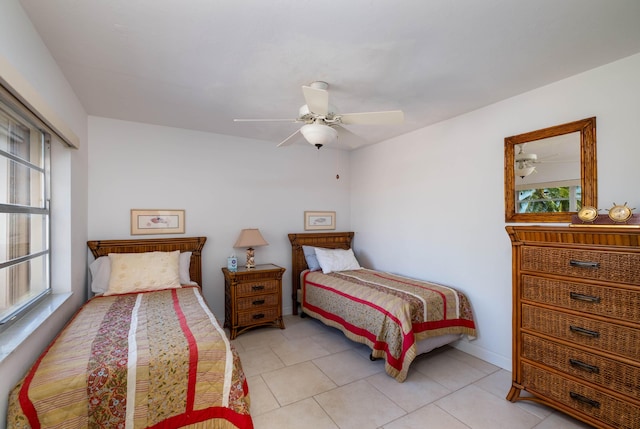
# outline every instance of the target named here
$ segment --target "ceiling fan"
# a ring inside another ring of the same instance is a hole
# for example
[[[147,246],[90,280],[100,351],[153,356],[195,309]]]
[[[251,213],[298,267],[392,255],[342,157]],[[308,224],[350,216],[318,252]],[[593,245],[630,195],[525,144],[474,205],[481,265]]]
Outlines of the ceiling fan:
[[[398,124],[404,122],[404,114],[401,110],[372,112],[339,114],[329,103],[328,83],[321,81],[316,81],[307,86],[302,86],[302,91],[306,104],[300,107],[298,117],[294,119],[233,119],[237,122],[245,122],[258,121],[262,122],[277,121],[295,122],[304,124],[301,128],[279,143],[278,147],[290,145],[296,141],[296,137],[300,134],[311,144],[319,149],[326,144],[335,142],[341,136],[354,135],[341,125],[362,124]]]

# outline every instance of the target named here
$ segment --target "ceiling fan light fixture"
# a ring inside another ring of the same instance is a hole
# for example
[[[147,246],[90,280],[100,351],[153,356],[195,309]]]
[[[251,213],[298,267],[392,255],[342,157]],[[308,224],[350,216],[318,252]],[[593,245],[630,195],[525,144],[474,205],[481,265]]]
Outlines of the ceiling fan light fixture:
[[[530,166],[528,167],[523,165],[521,166],[517,166],[516,170],[515,168],[515,173],[517,177],[523,178],[530,175],[531,174],[535,171],[535,166]]]
[[[337,139],[338,134],[335,129],[325,125],[315,123],[313,124],[307,124],[301,127],[300,131],[307,141],[313,145],[324,145],[334,143]]]

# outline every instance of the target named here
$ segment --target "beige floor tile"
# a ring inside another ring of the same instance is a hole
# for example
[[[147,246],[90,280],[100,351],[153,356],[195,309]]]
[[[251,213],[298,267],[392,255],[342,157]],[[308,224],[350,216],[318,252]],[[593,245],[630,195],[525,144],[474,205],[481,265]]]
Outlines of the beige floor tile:
[[[315,396],[316,400],[338,426],[342,429],[354,429],[377,428],[406,414],[404,410],[395,404],[373,386],[364,380],[360,380],[319,395]]]
[[[290,323],[283,332],[284,336],[289,339],[295,339],[304,338],[323,333],[325,333],[328,328],[324,324],[317,320],[313,319],[306,319],[298,318],[299,322],[295,323]],[[289,322],[289,319],[285,319],[285,323]]]
[[[448,346],[446,352],[448,356],[457,359],[486,374],[491,374],[499,370],[499,367],[482,360],[459,350]]]
[[[284,330],[280,330],[279,328],[267,327],[259,327],[248,331],[236,337],[233,341],[241,344],[244,350],[249,350],[255,348],[259,348],[268,347],[277,344],[284,343],[288,340],[283,334]]]
[[[270,390],[281,405],[287,405],[298,401],[330,390],[336,388],[336,384],[311,362],[305,362],[290,366],[261,375]]]
[[[310,337],[324,348],[331,353],[335,353],[351,349],[354,349],[355,345],[358,344],[350,340],[341,332],[337,330],[333,329]]]
[[[415,371],[409,373],[407,379],[402,383],[397,382],[396,380],[385,373],[379,373],[365,379],[395,403],[408,412],[412,412],[449,394],[450,390],[434,381],[421,373]]]
[[[352,350],[345,351],[316,359],[313,362],[328,376],[338,385],[344,385],[364,378],[380,372],[384,372],[384,362],[381,360],[373,362]]]
[[[541,423],[537,425],[534,429],[591,429],[592,426],[577,420],[572,417],[562,413],[554,412],[549,417],[544,419]]]
[[[290,339],[289,341],[271,346],[271,348],[286,365],[293,365],[302,362],[329,355],[329,351],[311,337],[303,337],[301,338]]]
[[[427,428],[442,429],[468,429],[470,428],[440,408],[432,404],[419,409],[388,424],[383,427],[385,429],[423,429]]]
[[[529,413],[509,402],[486,392],[475,385],[469,385],[435,402],[435,404],[473,429],[493,429],[498,428],[521,429],[531,429],[542,420],[538,417]]]
[[[275,409],[279,409],[280,405],[261,376],[256,376],[252,377],[248,377],[247,382],[249,387],[250,397],[250,411],[252,416],[256,416]]]
[[[279,358],[270,348],[266,347],[260,348],[253,348],[239,352],[241,363],[246,376],[249,377],[262,374],[262,373],[272,371],[284,367],[284,363]]]
[[[338,427],[316,402],[312,399],[307,399],[261,415],[253,417],[254,425],[254,429],[339,429]]]
[[[454,359],[445,352],[441,353],[421,355],[416,358],[411,365],[410,370],[418,371],[451,390],[456,390],[480,379],[486,376],[485,373],[458,359]]]

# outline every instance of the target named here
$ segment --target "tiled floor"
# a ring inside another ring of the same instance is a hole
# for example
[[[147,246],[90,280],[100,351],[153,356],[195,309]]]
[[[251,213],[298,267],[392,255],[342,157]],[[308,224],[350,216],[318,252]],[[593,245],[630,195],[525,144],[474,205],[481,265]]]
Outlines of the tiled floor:
[[[383,360],[370,362],[368,348],[348,340],[338,331],[310,318],[302,319],[296,316],[285,316],[286,329],[258,328],[238,336],[233,343],[238,350],[248,381],[251,398],[251,411],[256,429],[326,429],[370,428],[399,429],[426,428],[471,429],[577,429],[590,427],[544,406],[528,402],[511,403],[505,399],[511,380],[509,372],[448,346],[418,357],[412,364],[406,382],[399,383],[385,373]]]

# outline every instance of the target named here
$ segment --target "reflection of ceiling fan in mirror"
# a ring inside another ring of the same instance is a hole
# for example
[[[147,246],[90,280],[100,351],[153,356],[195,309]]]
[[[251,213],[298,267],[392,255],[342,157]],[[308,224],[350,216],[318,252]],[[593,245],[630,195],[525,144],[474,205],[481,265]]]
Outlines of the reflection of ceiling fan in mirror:
[[[233,119],[237,122],[249,122],[254,121],[267,122],[272,121],[305,123],[302,127],[278,144],[278,147],[293,144],[300,133],[311,144],[319,149],[324,145],[333,143],[344,137],[358,137],[341,125],[362,124],[398,124],[404,122],[404,114],[401,110],[373,112],[340,114],[334,107],[329,104],[328,83],[320,81],[316,81],[307,86],[302,87],[303,94],[306,104],[299,108],[299,116],[295,119]]]
[[[523,178],[535,172],[535,166],[532,164],[536,163],[538,158],[536,154],[530,153],[525,153],[524,148],[525,144],[519,144],[518,147],[518,152],[515,156],[515,175],[518,177]]]

